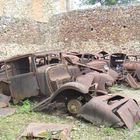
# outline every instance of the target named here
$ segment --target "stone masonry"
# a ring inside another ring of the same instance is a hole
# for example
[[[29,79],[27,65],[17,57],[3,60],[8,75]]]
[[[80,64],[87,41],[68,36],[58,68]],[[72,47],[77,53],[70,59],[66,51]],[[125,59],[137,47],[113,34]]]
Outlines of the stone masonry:
[[[2,58],[13,55],[26,53],[35,51],[55,49],[73,51],[87,51],[96,52],[101,50],[105,50],[109,52],[113,52],[117,51],[118,52],[133,53],[140,54],[140,4],[135,6],[119,7],[102,7],[95,9],[81,10],[77,11],[73,11],[53,16],[50,18],[49,22],[44,22],[36,21],[31,18],[7,17],[4,16],[0,17],[0,57]]]
[[[52,22],[52,29],[50,32],[52,41],[52,45],[56,44],[61,47],[65,46],[66,49],[71,50],[80,50],[91,51],[95,52],[101,50],[106,50],[110,52],[119,51],[119,52],[134,53],[140,53],[140,5],[135,5],[137,6],[115,7],[102,7],[94,9],[83,10],[79,11],[74,11],[67,13],[65,13],[53,18],[50,24],[50,26]],[[54,25],[54,20],[57,21]],[[55,38],[52,37],[55,36]]]

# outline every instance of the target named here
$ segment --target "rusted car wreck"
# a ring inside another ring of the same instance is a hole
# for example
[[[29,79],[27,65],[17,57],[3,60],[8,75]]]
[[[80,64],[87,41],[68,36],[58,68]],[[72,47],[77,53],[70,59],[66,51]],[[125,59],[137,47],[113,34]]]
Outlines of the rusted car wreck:
[[[43,96],[45,99],[37,104],[32,110],[39,111],[46,109],[55,103],[59,102],[64,103],[69,113],[83,118],[91,122],[107,122],[108,126],[121,127],[126,127],[131,129],[136,122],[140,119],[140,109],[138,104],[135,100],[124,97],[119,95],[113,96],[108,95],[107,87],[112,86],[115,81],[114,75],[109,74],[109,71],[105,72],[102,70],[93,66],[86,65],[78,62],[74,63],[68,60],[66,64],[67,59],[60,53],[45,52],[43,53],[28,54],[15,57],[1,61],[0,64],[1,69],[0,72],[0,85],[2,94],[9,96],[11,96],[13,101],[16,102],[34,96]]]

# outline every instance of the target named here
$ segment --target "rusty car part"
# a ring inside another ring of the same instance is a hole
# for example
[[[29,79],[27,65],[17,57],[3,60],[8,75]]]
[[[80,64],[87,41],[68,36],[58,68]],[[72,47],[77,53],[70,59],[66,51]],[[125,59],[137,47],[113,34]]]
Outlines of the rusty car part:
[[[119,73],[115,71],[112,69],[108,69],[107,72],[107,74],[111,76],[114,80],[114,83],[119,77]]]
[[[107,95],[103,95],[103,96],[94,97],[82,107],[81,108],[79,112],[78,116],[83,118],[89,121],[94,123],[101,124],[103,123],[109,126],[118,127],[127,127],[128,129],[132,129],[135,123],[139,120],[140,120],[140,108],[136,101],[132,99],[128,99],[124,97],[119,95],[111,96]]]
[[[124,68],[129,71],[136,71],[137,70],[139,65],[140,65],[139,63],[128,62],[124,62],[123,65]]]
[[[37,83],[35,79],[35,76],[33,68],[34,67],[32,61],[33,61],[32,56],[32,54],[28,54],[24,55],[18,56],[3,60],[1,63],[4,63],[5,66],[8,65],[9,67],[4,67],[7,69],[3,70],[0,70],[0,80],[1,80],[0,84],[5,85],[0,87],[2,87],[2,92],[3,94],[11,96],[12,98],[16,98],[17,100],[22,99],[26,98],[24,97],[29,97],[38,95],[37,87]],[[30,64],[31,62],[31,66]],[[31,87],[33,88],[30,88]]]
[[[73,54],[75,55],[69,54],[62,54],[63,58],[64,56],[64,61],[65,59],[67,63],[68,61],[68,64],[77,64],[75,63],[79,64],[77,63],[82,64],[87,64],[87,66],[90,66],[97,69],[104,69],[104,66],[109,64],[106,62],[108,61],[103,60],[99,60],[98,56],[88,53],[81,53],[77,54]]]
[[[36,138],[46,138],[46,134],[47,135],[49,139],[54,140],[70,140],[70,135],[72,127],[72,125],[62,124],[53,124],[49,123],[51,124],[43,123],[30,123],[26,128],[23,133],[22,132],[20,139],[21,137]]]
[[[7,116],[14,114],[16,112],[16,108],[13,108],[8,107],[4,108],[0,108],[0,117]]]
[[[70,100],[69,100],[67,104],[67,108],[68,112],[69,112],[73,115],[77,115],[79,111],[82,106],[82,102],[80,100],[76,99],[72,99]]]
[[[121,53],[114,53],[110,55],[110,67],[115,70],[118,71],[120,71],[122,69],[122,65],[126,58],[127,58],[126,55],[127,54]]]
[[[135,89],[139,89],[140,87],[140,86],[130,74],[127,74],[126,76],[126,80],[130,87],[134,88]]]
[[[74,55],[66,54],[62,54],[62,56],[68,60],[68,59],[72,62],[68,63],[69,64],[76,62],[79,62],[80,60],[78,59],[80,58]],[[70,61],[66,61],[68,62]]]
[[[99,59],[98,56],[91,53],[90,53],[82,52],[84,53],[80,53],[76,55],[76,56],[80,58],[80,62],[86,64],[84,63],[88,63],[95,60]]]
[[[82,67],[88,68],[95,71],[103,73],[105,71],[101,69],[98,69],[98,68],[88,65],[77,62],[76,62],[72,64]]]
[[[86,64],[89,66],[95,67],[99,69],[104,69],[105,66],[109,64],[105,61],[103,60],[95,60],[93,61],[92,61]]]
[[[104,95],[100,96],[94,97],[85,102],[81,102],[80,98],[75,99],[71,99],[68,103],[68,106],[67,106],[69,113],[75,116],[76,115],[79,117],[83,118],[88,121],[97,124],[104,124],[111,127],[127,127],[128,129],[132,129],[135,123],[140,120],[140,108],[138,104],[135,100],[131,99],[118,95],[112,96],[106,95]],[[42,101],[38,107],[34,108],[35,111],[39,111],[43,109],[45,109],[52,103],[52,99],[50,97],[49,101],[48,99],[44,100],[44,104]]]
[[[105,88],[112,86],[115,80],[109,75],[104,73],[92,72],[90,72],[84,75],[78,76],[76,79],[76,81],[83,84],[84,85],[85,85],[90,88],[92,84],[97,83],[96,93],[98,90],[101,91],[106,92],[107,94],[107,89]]]
[[[124,69],[127,70],[128,74],[129,73],[135,78],[139,81],[140,81],[140,62],[138,58],[140,57],[139,55],[139,57],[134,55],[135,56],[131,55],[132,56],[128,55],[127,58],[123,64]]]
[[[108,53],[105,51],[101,51],[97,53],[99,57],[99,59],[109,59],[109,53]]]
[[[67,57],[72,58],[72,55],[74,59],[74,56],[77,56],[75,58],[77,57],[78,59],[75,59],[75,60],[77,60],[77,62],[84,63],[85,64],[89,62],[98,59],[98,55],[92,54],[92,53],[88,53],[88,52],[80,52],[78,53],[78,52],[67,52],[67,53],[63,54],[63,56],[67,55]],[[75,61],[76,62],[76,61]]]
[[[1,94],[0,95],[0,108],[3,108],[8,106],[9,104],[9,100],[10,102],[11,97]]]
[[[87,100],[92,98],[92,97],[89,93],[89,87],[86,86],[78,82],[69,82],[61,86],[61,88],[60,88],[53,94],[48,98],[47,98],[40,102],[30,110],[37,111],[41,111],[48,108],[49,104],[53,103],[54,102],[61,102],[66,103],[72,99],[75,99],[80,98],[86,101]]]

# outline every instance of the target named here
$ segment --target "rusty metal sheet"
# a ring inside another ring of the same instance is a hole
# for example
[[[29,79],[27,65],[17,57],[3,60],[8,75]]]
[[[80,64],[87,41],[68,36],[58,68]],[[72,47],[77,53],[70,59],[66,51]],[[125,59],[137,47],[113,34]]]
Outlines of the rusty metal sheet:
[[[100,69],[104,69],[104,66],[107,65],[107,62],[103,60],[94,60],[86,64],[89,66],[90,66]]]
[[[136,76],[138,79],[139,82],[140,80],[140,65],[139,63],[135,72]]]
[[[7,107],[9,104],[9,102],[11,98],[10,96],[5,96],[7,95],[0,94],[0,108]]]
[[[62,55],[66,60],[70,59],[70,61],[74,63],[75,62],[79,62],[80,59],[78,59],[80,58],[74,55],[66,54],[62,54]]]
[[[7,108],[0,108],[0,117],[4,116],[8,116],[13,114],[17,111],[16,110],[15,108],[5,107]]]
[[[98,84],[97,90],[105,91],[106,93],[107,89],[105,88],[112,86],[114,82],[114,79],[108,74],[102,73],[98,73],[100,74],[96,74],[94,80],[95,83],[99,83]]]
[[[122,127],[126,126],[128,129],[132,129],[135,123],[139,120],[140,120],[140,108],[136,101],[132,100],[134,99],[129,99],[119,95],[111,96],[107,95],[103,95],[103,96],[94,97],[80,109],[78,116],[79,116],[91,122],[98,124],[104,124],[108,126],[118,127]]]
[[[96,124],[104,124],[108,126],[112,126],[117,127],[123,126],[123,122],[122,124],[121,119],[116,116],[112,111],[109,105],[107,105],[107,101],[106,98],[109,98],[108,95],[105,95],[102,101],[100,97],[101,96],[93,98],[81,108],[79,113],[78,116],[83,117],[81,118],[85,118],[84,119]]]
[[[113,69],[109,69],[107,72],[107,74],[109,74],[112,78],[113,76],[114,81],[118,79],[119,75],[118,72],[114,71]]]
[[[124,61],[123,66],[126,70],[130,70],[133,71],[131,70],[135,71],[137,69],[138,65],[140,65],[140,64],[136,63],[137,62],[131,62],[127,61],[129,62],[125,62]]]
[[[95,71],[102,73],[105,72],[101,69],[99,69],[95,67],[88,65],[77,62],[73,63],[73,64],[84,68],[88,68]]]
[[[30,123],[24,131],[21,136],[22,137],[30,137],[28,136],[39,138],[45,138],[48,133],[50,134],[50,138],[53,140],[70,140],[70,135],[72,127],[72,125],[64,124],[53,124],[49,123],[51,124],[43,123]]]
[[[78,82],[88,87],[88,88],[92,85],[94,78],[96,74],[100,74],[96,72],[91,72],[84,75],[81,75],[76,78],[76,82]]]
[[[68,72],[66,65],[60,64],[58,65],[56,65],[51,67],[47,69],[46,70],[45,72],[46,80],[49,86],[50,83],[50,88],[53,94],[56,90],[57,90],[63,85],[66,83],[71,82],[71,76]]]
[[[140,88],[140,84],[139,86],[138,84],[133,77],[129,74],[127,74],[126,79],[127,82],[131,87],[135,89],[139,89]]]
[[[10,79],[11,81],[10,86],[10,90],[12,94],[11,96],[18,100],[24,99],[24,98],[33,96],[37,96],[39,92],[39,90],[37,89],[39,89],[37,81],[35,76],[34,73],[26,73],[24,74],[15,76]]]
[[[131,100],[130,100],[127,102],[117,110],[117,112],[119,116],[125,124],[126,125],[128,129],[132,129],[135,123],[139,120],[140,120],[140,108],[132,98]]]
[[[95,90],[100,91],[106,92],[107,91],[106,87],[111,86],[113,85],[114,81],[114,80],[110,75],[103,73],[94,72],[90,72],[84,75],[79,76],[76,78],[76,82],[77,82],[81,83],[89,88],[94,84],[97,83],[97,89]]]

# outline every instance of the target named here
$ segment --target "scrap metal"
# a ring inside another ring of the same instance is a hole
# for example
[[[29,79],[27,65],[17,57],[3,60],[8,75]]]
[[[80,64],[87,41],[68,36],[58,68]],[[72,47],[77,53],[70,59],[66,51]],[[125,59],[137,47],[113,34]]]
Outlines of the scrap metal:
[[[140,119],[139,115],[139,111],[140,107],[135,100],[126,98],[122,96],[117,95],[112,97],[108,96],[108,87],[112,86],[116,82],[120,80],[124,82],[125,80],[132,87],[136,89],[140,87],[138,83],[135,80],[136,77],[139,81],[140,75],[140,66],[139,62],[129,62],[127,55],[122,53],[107,54],[103,55],[102,59],[100,56],[88,53],[67,53],[53,52],[48,52],[29,54],[13,57],[12,58],[0,61],[0,85],[1,93],[10,97],[13,101],[17,102],[26,98],[29,98],[33,96],[44,97],[44,100],[40,102],[32,109],[36,111],[41,111],[49,107],[54,103],[64,103],[68,111],[72,115],[76,115],[78,114],[87,120],[94,122],[107,123],[111,126],[118,127],[126,127],[132,129],[133,125]]]
[[[127,127],[128,129],[132,129],[134,125],[140,118],[140,108],[138,104],[135,100],[131,99],[128,99],[122,96],[118,96],[118,95],[113,96],[103,95],[105,96],[100,96],[93,98],[81,108],[79,112],[79,116],[91,122],[99,124],[105,124],[109,126],[116,127]]]
[[[70,140],[70,136],[72,127],[72,125],[64,124],[55,124],[49,123],[51,124],[43,123],[30,123],[25,129],[23,133],[22,133],[20,138],[24,137],[33,138],[46,138],[46,136],[48,136],[47,138],[53,140]]]

